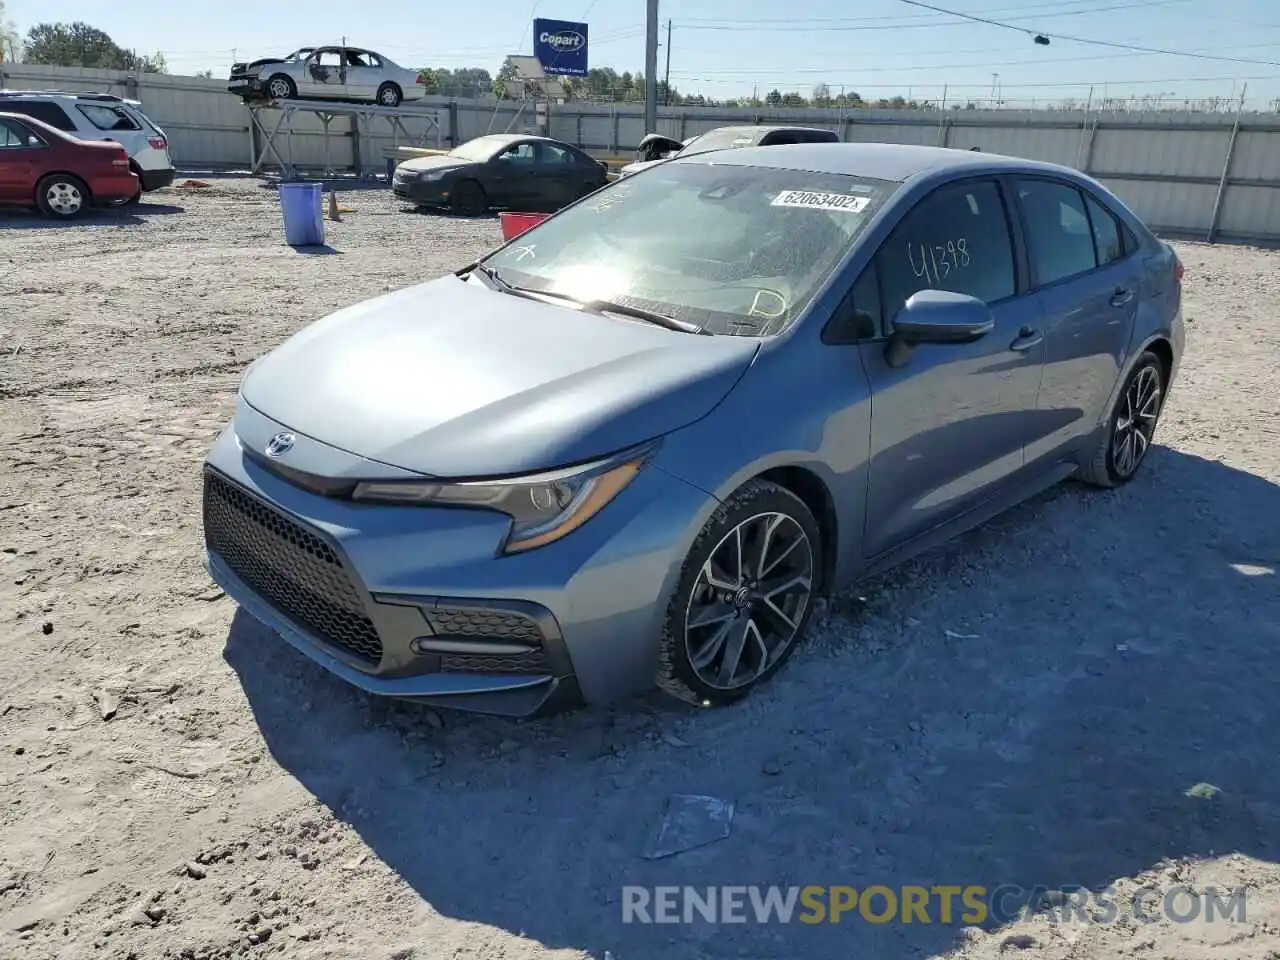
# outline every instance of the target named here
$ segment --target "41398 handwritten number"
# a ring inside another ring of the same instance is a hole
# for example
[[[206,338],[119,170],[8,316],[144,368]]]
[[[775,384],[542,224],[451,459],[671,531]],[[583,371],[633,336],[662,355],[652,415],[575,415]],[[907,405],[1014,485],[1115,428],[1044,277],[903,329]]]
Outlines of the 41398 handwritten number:
[[[924,280],[925,284],[929,286],[939,285],[954,272],[964,270],[971,265],[972,260],[965,238],[961,237],[938,244],[907,244],[907,251],[910,263],[915,276]]]

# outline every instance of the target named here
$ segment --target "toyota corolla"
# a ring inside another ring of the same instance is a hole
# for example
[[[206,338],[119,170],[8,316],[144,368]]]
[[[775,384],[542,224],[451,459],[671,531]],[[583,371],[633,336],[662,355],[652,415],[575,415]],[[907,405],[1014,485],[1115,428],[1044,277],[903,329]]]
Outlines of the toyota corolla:
[[[230,596],[308,657],[368,692],[508,715],[618,698],[654,684],[694,704],[735,701],[774,675],[801,642],[818,596],[896,564],[1068,477],[1109,488],[1132,481],[1145,459],[1183,347],[1180,261],[1104,186],[1069,168],[967,151],[870,143],[753,147],[663,163],[596,192],[460,271],[341,310],[299,332],[247,371],[232,421],[206,458],[203,512],[209,570]]]

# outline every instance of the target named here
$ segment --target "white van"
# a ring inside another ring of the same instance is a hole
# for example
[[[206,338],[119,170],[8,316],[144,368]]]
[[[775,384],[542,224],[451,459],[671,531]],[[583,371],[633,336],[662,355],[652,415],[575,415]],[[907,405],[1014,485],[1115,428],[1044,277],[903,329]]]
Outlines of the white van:
[[[81,140],[108,140],[120,143],[130,155],[130,166],[141,182],[142,190],[146,192],[172,185],[175,174],[167,138],[163,131],[143,113],[140,102],[107,94],[82,94],[46,91],[0,90],[0,111],[28,115]]]

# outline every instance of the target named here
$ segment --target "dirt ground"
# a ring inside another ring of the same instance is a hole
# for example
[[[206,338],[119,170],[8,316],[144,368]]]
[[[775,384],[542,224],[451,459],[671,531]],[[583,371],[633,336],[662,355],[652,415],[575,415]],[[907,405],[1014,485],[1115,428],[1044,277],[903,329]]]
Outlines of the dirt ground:
[[[275,193],[231,179],[201,191],[166,190],[135,211],[68,228],[17,215],[0,219],[0,958],[229,958],[234,957],[513,960],[553,957],[894,959],[929,956],[1260,960],[1280,957],[1280,779],[1275,772],[1280,662],[1280,253],[1184,244],[1189,351],[1142,481],[1118,493],[1065,486],[917,563],[829,603],[809,644],[770,688],[735,709],[697,713],[657,698],[520,725],[378,702],[335,681],[236,610],[203,573],[198,471],[246,365],[306,323],[340,306],[453,269],[498,241],[498,225],[410,214],[381,190],[343,194],[344,221],[327,225],[334,253],[302,255],[283,245]],[[918,884],[1048,887],[1245,887],[1247,918],[1214,923],[1054,922],[1042,915],[1003,925],[869,923],[853,914],[838,924],[623,924],[623,885]],[[671,793],[713,794],[737,804],[729,838],[666,860],[640,856]],[[1202,781],[1220,791],[1206,798],[1185,795]]]

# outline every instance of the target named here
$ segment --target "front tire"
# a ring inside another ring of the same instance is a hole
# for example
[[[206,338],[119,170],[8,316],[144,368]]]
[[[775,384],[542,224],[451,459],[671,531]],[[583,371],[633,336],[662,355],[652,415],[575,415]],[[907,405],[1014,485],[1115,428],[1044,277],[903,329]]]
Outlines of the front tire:
[[[1091,459],[1081,471],[1081,479],[1095,486],[1109,489],[1128,483],[1136,476],[1152,443],[1165,396],[1166,387],[1164,366],[1159,357],[1151,351],[1145,351],[1140,357],[1124,384],[1108,420],[1105,433]]]
[[[278,100],[282,99],[291,100],[297,98],[297,88],[293,79],[284,74],[275,74],[270,77],[266,88],[268,99]]]
[[[379,88],[377,92],[376,99],[378,105],[386,107],[398,107],[404,98],[401,89],[395,83],[384,83]]]
[[[721,705],[741,699],[776,674],[798,645],[808,624],[822,563],[822,541],[817,522],[804,502],[788,490],[769,481],[753,480],[741,488],[715,511],[690,550],[666,614],[659,655],[657,686],[678,699],[698,705]]]
[[[82,215],[88,211],[92,204],[92,197],[86,184],[78,178],[68,174],[53,174],[43,178],[36,186],[36,202],[39,209],[45,216],[62,220],[70,220]]]
[[[488,211],[489,202],[486,193],[479,183],[471,180],[464,180],[456,185],[450,197],[450,209],[454,214],[465,217],[480,217]]]

